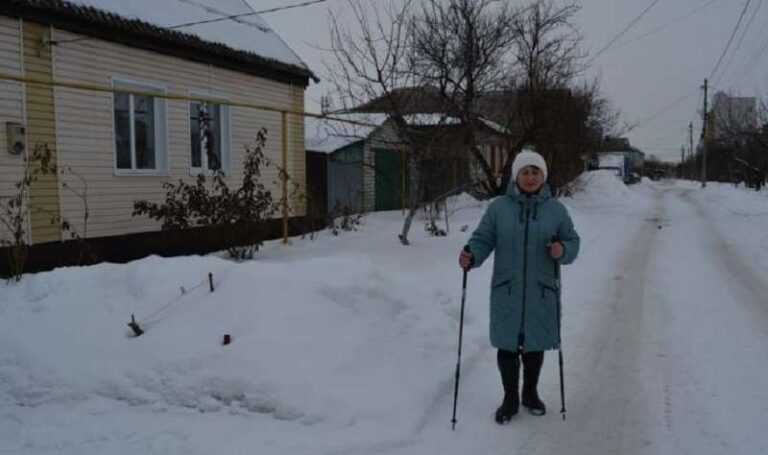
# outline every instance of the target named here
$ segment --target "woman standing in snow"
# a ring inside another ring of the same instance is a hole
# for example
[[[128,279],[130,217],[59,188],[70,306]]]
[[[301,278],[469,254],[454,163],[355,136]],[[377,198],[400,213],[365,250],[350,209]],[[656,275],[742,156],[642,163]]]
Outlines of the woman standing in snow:
[[[559,348],[559,265],[572,263],[578,254],[580,241],[566,208],[553,198],[546,182],[547,168],[544,158],[536,152],[522,151],[515,158],[512,168],[515,184],[510,184],[506,195],[495,199],[487,209],[480,223],[459,258],[459,265],[464,269],[479,267],[495,250],[494,267],[491,285],[490,341],[497,350],[497,360],[504,391],[504,400],[495,413],[496,423],[503,424],[518,412],[520,402],[518,389],[521,358],[523,366],[522,404],[534,415],[545,415],[546,409],[538,395],[537,387],[545,350]]]

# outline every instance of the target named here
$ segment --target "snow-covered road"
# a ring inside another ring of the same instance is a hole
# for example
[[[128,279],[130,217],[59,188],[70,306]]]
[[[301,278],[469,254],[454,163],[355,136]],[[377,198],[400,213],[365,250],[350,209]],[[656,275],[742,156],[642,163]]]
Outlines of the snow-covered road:
[[[458,431],[453,435],[444,419],[451,412],[448,401],[419,442],[391,453],[406,454],[434,453],[609,454],[749,454],[768,453],[768,436],[764,431],[768,412],[768,390],[765,373],[768,362],[768,281],[721,237],[701,205],[689,196],[696,189],[662,185],[654,187],[650,204],[635,214],[640,226],[618,250],[587,243],[584,254],[610,258],[612,253],[619,253],[605,270],[589,269],[595,288],[581,287],[579,291],[591,294],[572,297],[586,304],[580,308],[569,307],[565,315],[581,312],[589,314],[588,330],[567,336],[565,341],[567,406],[567,420],[561,422],[556,353],[548,353],[542,393],[550,408],[547,416],[539,418],[522,413],[504,428],[491,425],[491,411],[501,395],[492,354],[487,356],[463,384]],[[570,353],[578,361],[567,361]]]
[[[294,240],[290,248],[271,242],[254,261],[237,263],[217,257],[148,258],[128,264],[63,269],[24,277],[20,284],[0,284],[0,454],[251,454],[330,455],[641,454],[742,455],[768,454],[768,246],[768,195],[711,183],[704,191],[691,182],[646,182],[627,188],[610,173],[592,172],[581,177],[582,192],[564,200],[582,237],[582,252],[574,265],[563,268],[563,333],[567,420],[561,420],[557,352],[546,356],[539,390],[549,414],[538,418],[522,412],[507,425],[498,427],[491,417],[502,396],[493,350],[488,343],[488,300],[491,264],[470,272],[457,429],[450,431],[461,279],[455,256],[482,215],[484,204],[463,197],[454,204],[449,237],[428,237],[416,220],[409,248],[396,243],[403,215],[393,212],[369,214],[361,231]],[[149,331],[138,339],[128,337],[125,322],[134,311]],[[193,286],[211,272],[217,285],[215,294]],[[233,344],[222,347],[221,334],[232,334]]]

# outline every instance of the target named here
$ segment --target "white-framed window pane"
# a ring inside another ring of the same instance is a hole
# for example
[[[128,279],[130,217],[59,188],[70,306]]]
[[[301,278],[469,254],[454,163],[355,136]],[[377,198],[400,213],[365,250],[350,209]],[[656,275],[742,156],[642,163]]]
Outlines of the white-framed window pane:
[[[209,125],[209,129],[210,135],[208,139],[211,145],[206,152],[206,156],[208,164],[208,169],[213,170],[221,170],[221,152],[222,134],[220,109],[220,105],[216,104],[208,105]]]
[[[219,104],[205,104],[194,102],[190,104],[190,129],[191,151],[191,164],[192,168],[204,168],[208,170],[218,170],[222,169],[222,146],[223,142],[222,109]],[[203,150],[202,139],[202,134],[205,134],[205,150]]]
[[[154,97],[146,96],[134,95],[134,119],[135,139],[136,169],[155,169],[156,165],[155,152],[156,152],[155,131],[155,122]]]
[[[130,114],[130,94],[117,92],[114,95],[115,146],[116,144],[116,164],[118,169],[131,169],[131,137]]]
[[[190,116],[191,164],[192,168],[201,168],[202,166],[201,141],[200,132],[200,109],[201,107],[199,103],[191,103],[190,108]]]
[[[140,174],[153,174],[157,171],[167,170],[166,119],[165,101],[152,93],[162,93],[163,89],[147,84],[113,80],[113,85],[116,89],[113,96],[114,112],[115,162],[117,171],[127,171],[120,174],[129,174],[136,170]]]

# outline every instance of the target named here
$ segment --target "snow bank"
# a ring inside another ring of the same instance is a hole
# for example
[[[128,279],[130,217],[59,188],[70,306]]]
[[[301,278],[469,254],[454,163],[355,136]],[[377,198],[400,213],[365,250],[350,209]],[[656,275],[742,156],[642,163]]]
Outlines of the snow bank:
[[[257,412],[309,424],[325,421],[337,426],[348,424],[361,414],[371,421],[384,422],[393,413],[416,403],[438,377],[410,376],[438,350],[449,350],[456,317],[451,298],[434,299],[433,289],[411,290],[408,277],[389,274],[368,257],[344,253],[336,257],[310,258],[300,262],[280,263],[257,261],[239,264],[209,257],[163,259],[156,256],[122,266],[110,265],[65,269],[26,277],[19,286],[6,286],[0,335],[0,392],[18,406],[35,406],[96,396],[160,410],[173,405],[203,411]],[[131,339],[125,324],[135,312],[147,334]],[[210,294],[206,277],[209,270],[214,274],[217,290]],[[383,407],[380,398],[370,398],[371,389],[387,397],[388,405]],[[229,347],[219,345],[225,332],[235,340]],[[379,360],[398,358],[397,364]],[[183,295],[179,286],[189,289]]]
[[[586,172],[580,175],[577,179],[577,185],[583,186],[583,193],[595,199],[602,199],[607,201],[618,200],[627,197],[631,197],[631,193],[614,170],[595,170],[597,171]]]
[[[323,231],[316,240],[294,238],[288,247],[269,241],[255,260],[237,263],[215,255],[170,258],[150,257],[127,264],[67,268],[26,276],[20,284],[0,284],[0,401],[0,450],[34,453],[82,453],[85,446],[97,453],[123,453],[135,449],[144,453],[241,453],[245,450],[293,454],[386,452],[389,443],[415,438],[433,419],[449,425],[445,402],[452,396],[462,279],[455,259],[488,205],[464,194],[449,199],[451,229],[447,237],[429,237],[418,219],[411,229],[412,246],[404,247],[396,240],[404,217],[400,211],[370,214],[359,231],[335,236]],[[631,233],[624,205],[643,200],[610,175],[594,173],[585,177],[583,192],[565,200],[586,245],[577,267],[564,270],[567,327],[564,334],[571,342],[572,355],[580,356],[579,334],[589,332],[590,316],[582,310],[595,293],[594,276],[607,276],[613,266],[612,256]],[[470,381],[482,368],[496,382],[488,336],[488,297],[491,263],[471,272],[465,314],[462,381]],[[134,339],[126,325],[132,312],[147,333]],[[466,389],[463,403],[490,404],[472,397]],[[208,272],[214,275],[215,293],[208,290]],[[220,344],[224,333],[233,337],[230,346]],[[601,211],[584,209],[603,204]]]
[[[655,193],[655,185],[643,182],[630,187],[624,184],[620,177],[612,170],[597,170],[583,173],[572,183],[575,190],[573,197],[565,199],[571,206],[586,210],[601,210],[622,211],[628,213],[632,213],[646,208],[651,194]]]

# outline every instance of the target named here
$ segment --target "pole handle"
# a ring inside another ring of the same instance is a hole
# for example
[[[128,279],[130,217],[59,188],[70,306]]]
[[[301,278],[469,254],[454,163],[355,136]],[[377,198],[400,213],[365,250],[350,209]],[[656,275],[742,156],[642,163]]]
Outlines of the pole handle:
[[[466,276],[467,272],[471,269],[471,265],[463,269],[464,272],[463,287],[466,287]],[[470,245],[464,245],[463,250],[464,252],[469,253],[471,254],[472,252],[469,246]],[[473,261],[474,263],[474,258]]]

